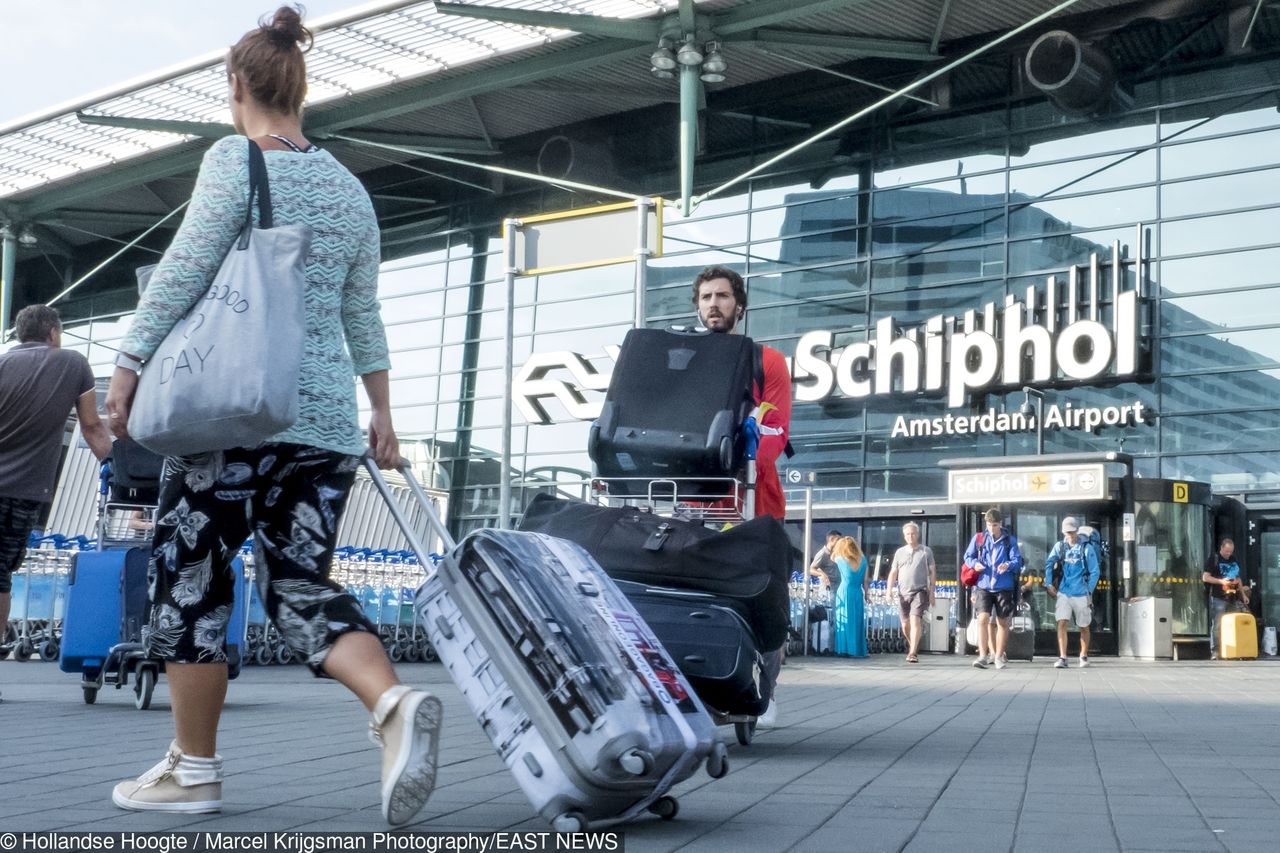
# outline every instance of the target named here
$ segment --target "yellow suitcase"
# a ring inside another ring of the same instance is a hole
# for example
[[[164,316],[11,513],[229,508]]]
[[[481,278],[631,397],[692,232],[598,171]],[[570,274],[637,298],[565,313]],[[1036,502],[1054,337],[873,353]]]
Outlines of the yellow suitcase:
[[[1230,612],[1223,615],[1221,622],[1221,640],[1219,652],[1221,659],[1254,659],[1258,657],[1258,641],[1256,621],[1250,613],[1238,612]]]

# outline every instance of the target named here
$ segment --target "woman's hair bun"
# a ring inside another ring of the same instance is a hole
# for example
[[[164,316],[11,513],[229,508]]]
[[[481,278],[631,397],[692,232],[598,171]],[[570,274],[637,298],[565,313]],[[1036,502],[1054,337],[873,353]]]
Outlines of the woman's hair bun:
[[[300,45],[303,51],[310,49],[313,39],[311,31],[303,25],[302,18],[306,10],[300,5],[295,6],[283,5],[276,10],[269,23],[264,21],[260,26],[265,30],[273,42],[281,46]]]

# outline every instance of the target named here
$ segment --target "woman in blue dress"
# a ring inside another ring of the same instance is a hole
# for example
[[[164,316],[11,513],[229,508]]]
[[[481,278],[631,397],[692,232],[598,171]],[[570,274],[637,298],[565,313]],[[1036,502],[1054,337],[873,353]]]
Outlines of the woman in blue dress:
[[[835,654],[842,656],[864,657],[868,654],[865,626],[865,606],[868,596],[868,579],[867,562],[856,541],[851,537],[845,536],[838,541],[831,553],[840,574],[840,584],[836,592],[833,616],[834,646]]]

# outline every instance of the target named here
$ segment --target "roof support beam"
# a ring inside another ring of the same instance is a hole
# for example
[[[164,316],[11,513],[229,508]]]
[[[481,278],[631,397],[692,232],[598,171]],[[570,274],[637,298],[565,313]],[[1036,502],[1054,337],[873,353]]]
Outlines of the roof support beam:
[[[867,0],[764,0],[760,2],[741,5],[715,16],[711,24],[712,28],[719,36],[723,37],[780,23],[790,23],[806,15],[818,14],[863,3]]]
[[[336,131],[359,125],[370,124],[408,112],[448,103],[471,96],[579,71],[635,54],[643,48],[630,41],[608,40],[584,46],[540,54],[511,64],[445,79],[436,74],[423,75],[418,86],[412,86],[377,100],[380,106],[373,108],[368,104],[349,106],[336,105],[328,110],[318,106],[312,110],[313,124],[309,125],[315,132]]]
[[[448,2],[435,2],[435,10],[441,14],[536,27],[565,30],[579,33],[646,43],[658,41],[662,22],[652,19],[628,19],[580,14],[531,10],[517,8],[485,7]]]
[[[215,122],[202,122],[91,114],[81,111],[76,113],[77,119],[84,124],[194,136],[209,139],[218,139],[235,133],[233,125]]]
[[[130,188],[160,178],[186,172],[194,173],[207,147],[203,144],[177,146],[173,150],[155,155],[139,163],[129,163],[117,168],[92,173],[85,178],[62,186],[56,184],[30,191],[32,196],[29,201],[19,198],[13,200],[14,207],[21,211],[24,218],[35,218],[46,212],[58,209],[68,204],[101,197],[122,189]]]
[[[926,61],[938,59],[927,43],[877,38],[850,36],[816,32],[761,28],[751,33],[725,39],[728,41],[749,41],[778,46],[793,46],[845,52],[861,57]]]

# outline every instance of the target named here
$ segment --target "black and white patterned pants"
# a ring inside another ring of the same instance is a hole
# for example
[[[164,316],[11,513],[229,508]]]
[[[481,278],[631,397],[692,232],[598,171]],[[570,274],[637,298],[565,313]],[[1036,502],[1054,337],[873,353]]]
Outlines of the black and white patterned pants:
[[[328,651],[343,632],[376,631],[364,615],[358,600],[328,578],[339,523],[360,457],[294,444],[270,444],[252,449],[238,449],[166,459],[158,504],[149,579],[150,623],[143,636],[151,656],[178,663],[225,663],[225,644],[235,588],[231,564],[245,539],[252,534],[258,592],[269,616],[294,654],[304,659],[318,676]]]
[[[10,593],[12,588],[12,574],[21,566],[27,547],[28,539],[36,524],[43,506],[42,502],[20,498],[0,497],[0,594]],[[3,641],[4,626],[0,624],[0,641]]]

